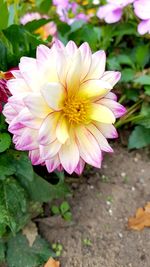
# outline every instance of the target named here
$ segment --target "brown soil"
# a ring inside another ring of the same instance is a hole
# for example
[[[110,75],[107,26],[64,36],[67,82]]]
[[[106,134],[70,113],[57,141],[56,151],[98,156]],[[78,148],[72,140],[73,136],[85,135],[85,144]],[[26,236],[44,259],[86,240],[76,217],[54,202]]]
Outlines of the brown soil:
[[[105,155],[102,170],[91,169],[85,172],[84,176],[80,185],[76,183],[72,184],[74,188],[72,196],[67,199],[70,204],[72,209],[73,219],[71,223],[66,222],[59,217],[54,217],[43,219],[39,224],[40,233],[51,243],[58,242],[63,245],[63,253],[60,259],[61,267],[150,267],[150,229],[145,229],[139,232],[127,229],[127,221],[129,217],[134,215],[138,207],[143,206],[150,200],[150,156],[148,150],[134,151],[129,153],[127,149],[116,143],[114,146],[115,153],[111,155]],[[90,240],[91,244],[87,245],[86,239]]]

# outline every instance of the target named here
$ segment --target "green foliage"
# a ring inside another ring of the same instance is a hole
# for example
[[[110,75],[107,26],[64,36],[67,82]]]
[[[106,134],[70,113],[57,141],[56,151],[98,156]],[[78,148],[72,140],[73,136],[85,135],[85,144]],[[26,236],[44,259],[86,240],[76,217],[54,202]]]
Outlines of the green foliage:
[[[0,19],[0,30],[5,29],[8,25],[9,12],[8,11],[7,2],[4,0],[0,0],[0,10],[1,14]]]
[[[11,143],[11,138],[9,134],[7,133],[0,133],[0,153],[4,152],[6,150],[10,147]]]
[[[5,260],[5,245],[2,239],[0,239],[0,263],[3,263]]]
[[[72,217],[72,213],[71,212],[69,203],[67,201],[63,201],[59,207],[55,205],[52,205],[51,210],[54,215],[59,215],[59,213],[62,217],[63,218],[67,221],[71,221]]]
[[[33,180],[34,172],[33,173],[33,168],[29,159],[26,153],[27,152],[18,152],[14,150],[9,150],[4,154],[0,154],[0,178],[4,179],[6,177],[10,175],[14,175],[18,177],[21,177],[30,181]]]
[[[26,195],[24,190],[19,184],[13,177],[10,177],[3,180],[0,183],[0,236],[2,236],[6,231],[8,227],[13,233],[14,233],[21,229],[24,226],[28,219],[27,208],[27,200]]]
[[[136,126],[131,135],[130,134],[129,142],[129,146],[128,144],[129,149],[133,149],[134,148],[138,149],[150,145],[150,129],[146,129],[145,127],[141,126]]]
[[[50,248],[48,243],[43,239],[39,236],[36,237],[36,239],[33,244],[31,248],[26,237],[20,233],[19,232],[16,236],[11,238],[8,243],[7,259],[8,267],[21,267],[25,266],[32,267],[36,267],[42,264],[47,261],[49,257],[54,257],[55,255]]]

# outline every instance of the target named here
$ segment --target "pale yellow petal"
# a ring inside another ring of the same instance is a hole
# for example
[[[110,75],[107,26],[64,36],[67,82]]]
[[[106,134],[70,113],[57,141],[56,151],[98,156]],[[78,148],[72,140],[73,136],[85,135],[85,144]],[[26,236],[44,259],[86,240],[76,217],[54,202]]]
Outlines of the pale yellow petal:
[[[90,118],[93,120],[104,123],[114,123],[115,121],[115,117],[113,113],[109,108],[99,104],[95,103],[94,102],[91,106]]]
[[[80,86],[79,93],[79,95],[82,95],[87,97],[88,98],[95,98],[99,97],[98,98],[103,96],[107,94],[112,88],[112,87],[109,82],[98,80],[89,80],[85,82]]]
[[[59,121],[56,129],[56,136],[58,140],[61,144],[64,144],[69,137],[68,131],[68,127],[66,119],[62,116]]]

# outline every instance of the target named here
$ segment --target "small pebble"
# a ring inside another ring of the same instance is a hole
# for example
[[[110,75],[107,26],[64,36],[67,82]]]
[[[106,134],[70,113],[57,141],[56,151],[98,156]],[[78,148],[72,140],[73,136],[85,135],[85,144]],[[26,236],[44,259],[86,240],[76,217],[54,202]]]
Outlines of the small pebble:
[[[110,201],[106,201],[106,204],[110,206],[111,204],[111,202]]]
[[[113,214],[112,209],[109,209],[108,211],[111,217]]]
[[[118,236],[121,238],[123,238],[123,234],[122,233],[118,233]]]
[[[108,167],[105,163],[103,166],[104,169],[107,169]]]
[[[125,171],[124,173],[123,171],[121,174],[122,177],[125,177],[126,175]]]
[[[94,189],[94,186],[92,185],[91,184],[90,189]]]
[[[134,191],[135,191],[135,187],[132,187],[131,190]]]

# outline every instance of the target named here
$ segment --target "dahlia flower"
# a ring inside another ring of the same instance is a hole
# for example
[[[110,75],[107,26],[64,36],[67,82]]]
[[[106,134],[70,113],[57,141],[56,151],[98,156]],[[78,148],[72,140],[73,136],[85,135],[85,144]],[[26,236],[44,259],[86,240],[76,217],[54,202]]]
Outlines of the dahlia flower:
[[[66,47],[59,41],[53,44],[51,49],[43,45],[38,46],[37,50],[36,59],[25,57],[21,58],[18,71],[12,71],[16,79],[9,80],[7,84],[12,95],[5,106],[3,113],[9,125],[9,130],[13,135],[13,141],[17,150],[29,150],[29,156],[33,165],[40,164],[45,164],[49,172],[51,172],[56,169],[60,170],[64,169],[69,173],[75,172],[79,175],[83,170],[85,163],[100,168],[102,159],[102,151],[109,152],[113,151],[105,138],[117,138],[117,133],[113,124],[116,118],[122,116],[125,112],[125,108],[117,102],[115,94],[110,91],[120,78],[120,73],[112,71],[105,71],[105,65],[106,57],[104,51],[99,51],[92,54],[88,44],[84,43],[78,48],[73,41],[69,41]]]
[[[57,28],[55,23],[54,22],[50,22],[42,26],[34,32],[40,35],[43,40],[46,40],[47,39],[49,35],[55,37],[57,36]],[[32,12],[34,13],[28,13],[23,16],[20,20],[21,24],[25,25],[26,24],[29,22],[33,21],[34,20],[38,20],[42,18],[48,19],[50,18],[46,15],[41,15],[41,14],[37,12]]]
[[[134,11],[137,16],[142,20],[139,24],[138,27],[138,32],[142,35],[146,33],[149,33],[150,35],[150,0],[138,0],[134,2]]]
[[[97,16],[101,19],[104,19],[106,23],[113,23],[117,22],[121,19],[123,11],[123,8],[128,5],[134,2],[136,0],[107,0],[107,4],[105,5],[100,7],[97,12]]]

